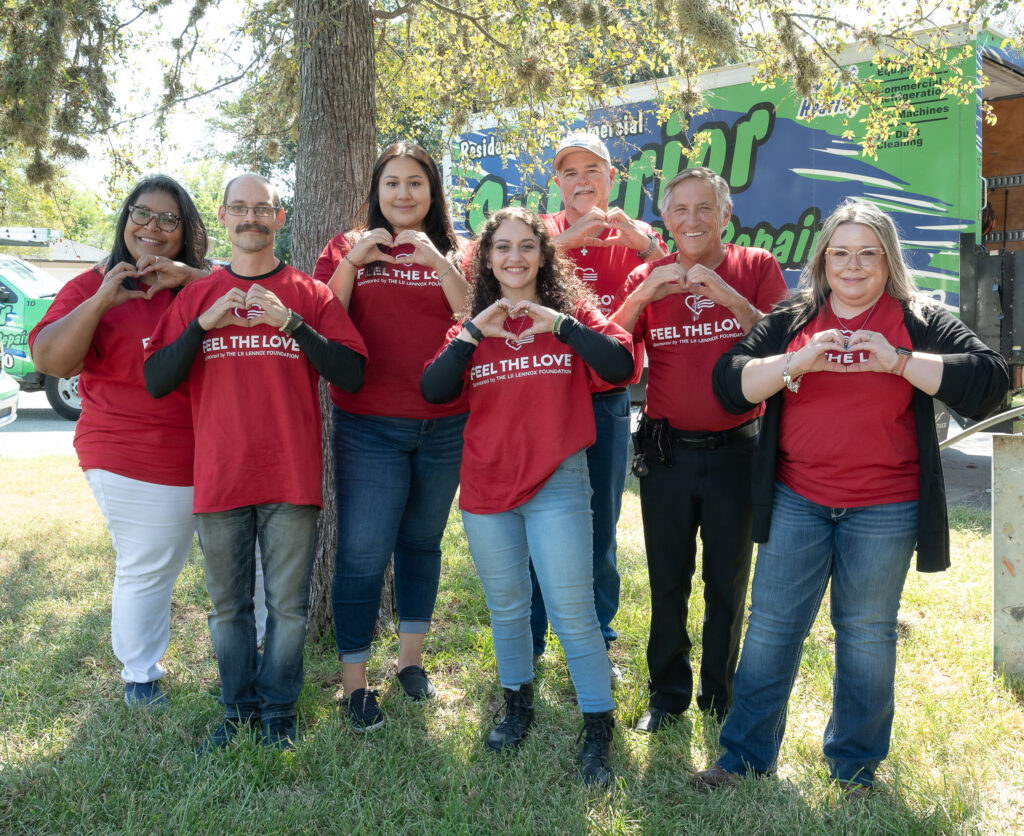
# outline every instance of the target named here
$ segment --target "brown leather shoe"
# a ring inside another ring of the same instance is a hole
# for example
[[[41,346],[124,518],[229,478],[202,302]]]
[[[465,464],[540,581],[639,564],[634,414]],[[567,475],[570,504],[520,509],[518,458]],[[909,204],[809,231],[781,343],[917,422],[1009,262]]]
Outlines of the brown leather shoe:
[[[690,777],[690,784],[696,789],[702,791],[709,791],[736,786],[743,780],[743,776],[728,771],[717,764],[709,768],[696,773]]]
[[[836,782],[840,791],[840,800],[850,803],[861,802],[869,798],[873,791],[873,787],[854,781],[840,780]]]

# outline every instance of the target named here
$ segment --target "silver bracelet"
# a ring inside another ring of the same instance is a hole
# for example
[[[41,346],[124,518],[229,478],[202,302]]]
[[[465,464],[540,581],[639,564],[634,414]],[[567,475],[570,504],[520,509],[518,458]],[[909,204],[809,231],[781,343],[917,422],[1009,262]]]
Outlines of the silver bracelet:
[[[638,257],[645,261],[657,248],[658,246],[657,238],[652,235],[648,235],[649,243],[648,247],[643,251],[638,253]]]
[[[798,392],[800,385],[802,375],[794,379],[790,374],[789,369],[791,360],[795,352],[787,352],[782,378],[787,389],[794,393]]]

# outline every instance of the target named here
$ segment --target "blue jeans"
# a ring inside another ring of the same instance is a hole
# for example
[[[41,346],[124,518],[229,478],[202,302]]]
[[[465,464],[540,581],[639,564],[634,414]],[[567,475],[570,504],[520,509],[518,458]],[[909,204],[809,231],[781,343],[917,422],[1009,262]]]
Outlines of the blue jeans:
[[[468,413],[430,420],[358,415],[334,408],[335,481],[337,502],[337,547],[332,593],[336,646],[343,662],[356,663],[367,661],[381,598],[384,573],[393,553],[396,600],[401,633],[426,633],[433,615],[441,568],[441,541],[459,480],[464,428]]]
[[[215,649],[221,683],[221,699],[227,717],[245,720],[295,716],[295,705],[303,685],[303,656],[310,592],[310,578],[314,556],[318,507],[275,503],[196,515],[199,540],[204,554],[207,587],[213,607],[208,622]],[[266,596],[267,620],[262,663],[258,668],[253,598],[255,582],[255,545],[259,542]]]
[[[606,650],[594,606],[592,570],[592,513],[590,509],[590,484],[583,450],[567,458],[532,499],[509,511],[483,515],[461,512],[471,553],[483,586],[491,616],[494,649],[502,687],[515,688],[533,680],[530,604],[531,588],[529,565],[531,556],[546,600],[551,623],[561,642],[582,712],[604,712],[613,708]]]
[[[734,683],[733,706],[721,731],[720,741],[726,752],[717,763],[731,772],[763,774],[774,770],[785,729],[787,704],[800,664],[802,649],[830,580],[831,621],[836,634],[832,713],[824,734],[824,749],[832,779],[872,785],[877,765],[887,756],[893,716],[896,657],[896,622],[902,590],[916,541],[917,501],[845,509],[822,506],[805,499],[781,483],[776,484],[769,541],[758,549],[752,590],[751,614]]]
[[[596,426],[596,442],[586,450],[592,491],[591,506],[593,514],[593,568],[595,605],[606,647],[619,636],[611,625],[619,607],[620,583],[616,555],[616,529],[620,514],[629,458],[630,418],[630,399],[628,391],[619,393],[593,395],[593,408]],[[531,561],[532,600],[531,605],[531,626],[534,654],[542,654],[546,646],[547,616],[542,593]]]

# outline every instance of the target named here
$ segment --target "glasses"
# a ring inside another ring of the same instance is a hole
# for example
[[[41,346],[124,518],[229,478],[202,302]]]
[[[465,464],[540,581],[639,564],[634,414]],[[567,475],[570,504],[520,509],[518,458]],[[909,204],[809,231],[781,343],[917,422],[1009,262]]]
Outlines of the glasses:
[[[855,260],[858,266],[869,269],[874,267],[878,264],[885,253],[885,249],[877,248],[865,248],[855,252],[842,248],[830,248],[825,249],[826,257],[832,266],[839,269],[845,268],[850,264],[851,260]]]
[[[177,215],[171,212],[167,212],[157,213],[145,207],[136,205],[128,206],[131,220],[139,226],[147,226],[152,219],[156,217],[156,227],[162,231],[170,233],[176,230],[182,219]]]
[[[271,217],[279,211],[280,207],[265,205],[249,206],[241,204],[232,204],[224,207],[227,214],[238,217],[244,217],[251,211],[258,217],[262,217],[266,218]]]

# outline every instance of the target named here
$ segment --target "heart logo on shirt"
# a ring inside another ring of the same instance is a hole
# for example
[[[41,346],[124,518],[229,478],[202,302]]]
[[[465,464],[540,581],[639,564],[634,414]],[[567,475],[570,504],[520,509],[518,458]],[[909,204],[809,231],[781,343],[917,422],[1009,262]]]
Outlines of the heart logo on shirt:
[[[710,299],[700,294],[691,294],[686,297],[685,302],[686,306],[691,311],[694,320],[699,319],[701,311],[710,307],[714,307],[715,303]]]
[[[257,304],[254,305],[246,309],[235,307],[233,310],[233,315],[238,318],[250,320],[262,316],[265,312],[263,308]]]

